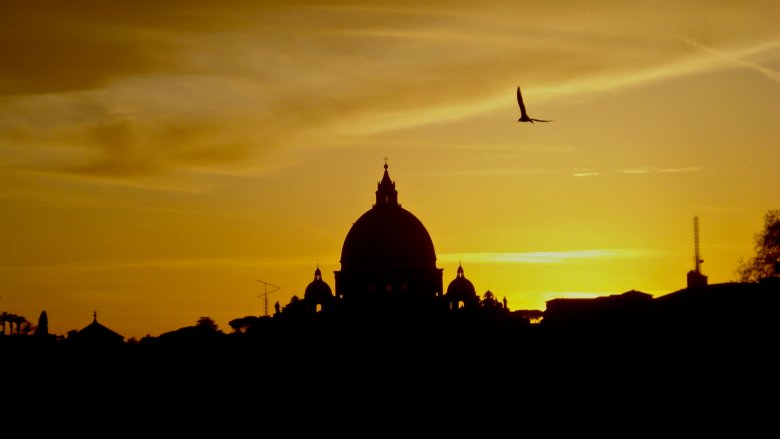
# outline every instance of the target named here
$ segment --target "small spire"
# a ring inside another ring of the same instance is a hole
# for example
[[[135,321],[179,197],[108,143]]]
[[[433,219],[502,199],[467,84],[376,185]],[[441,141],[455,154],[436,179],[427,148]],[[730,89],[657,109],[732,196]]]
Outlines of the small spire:
[[[317,263],[317,267],[315,271],[314,279],[317,280],[321,280],[321,272],[318,264]]]
[[[397,192],[395,188],[395,184],[390,178],[388,170],[387,157],[385,157],[384,172],[382,179],[377,185],[376,198],[376,202],[375,206],[399,206],[397,199]]]
[[[95,309],[93,312],[93,322],[97,322],[97,312]]]

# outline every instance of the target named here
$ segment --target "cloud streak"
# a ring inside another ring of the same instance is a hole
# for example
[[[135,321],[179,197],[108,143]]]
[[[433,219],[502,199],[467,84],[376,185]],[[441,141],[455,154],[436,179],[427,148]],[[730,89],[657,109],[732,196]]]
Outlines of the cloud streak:
[[[681,173],[696,172],[701,170],[701,167],[694,167],[672,168],[643,167],[641,168],[630,168],[620,171],[625,174],[640,174],[663,173]]]
[[[689,38],[682,40],[687,44],[709,54],[711,54],[720,59],[734,65],[744,67],[759,73],[770,80],[780,83],[780,72],[773,70],[770,68],[744,59],[756,53],[760,54],[766,52],[777,52],[780,47],[780,41],[775,41],[756,47],[752,47],[748,49],[733,53],[725,51],[720,51],[700,43]]]
[[[652,249],[640,249],[601,249],[531,252],[485,252],[463,253],[451,253],[439,255],[439,259],[445,262],[467,261],[471,263],[510,264],[557,264],[577,260],[608,259],[625,259],[658,257],[662,255],[660,251]]]
[[[110,271],[119,271],[141,269],[189,269],[250,267],[273,266],[293,266],[311,264],[310,259],[299,258],[206,258],[189,257],[185,258],[129,259],[64,261],[57,263],[25,265],[10,265],[0,266],[0,271],[7,272],[35,272],[39,271],[54,272],[65,272],[69,273],[76,272],[84,273]]]
[[[668,168],[650,167],[627,168],[620,171],[619,174],[635,175],[656,174],[669,174],[684,173],[697,172],[702,170],[702,168],[697,166],[693,166],[689,167]],[[611,172],[606,172],[587,169],[577,170],[571,174],[574,177],[582,178],[583,177],[593,177],[612,174],[615,174]]]
[[[656,17],[655,11],[609,8],[594,10],[590,3],[575,4],[568,10],[550,4],[530,10],[521,4],[449,2],[421,7],[378,1],[326,6],[308,2],[188,1],[115,3],[93,0],[80,0],[76,9],[54,0],[12,1],[6,2],[0,22],[0,47],[7,59],[0,67],[0,164],[17,168],[129,181],[182,169],[232,173],[257,172],[272,154],[286,154],[286,163],[323,144],[396,130],[461,121],[498,110],[515,111],[512,92],[521,76],[539,104],[681,76],[717,68],[686,51],[677,36],[688,32],[701,11],[681,7],[676,25]],[[717,40],[708,46],[690,41],[686,44],[777,79],[777,72],[745,59],[757,50],[766,57],[772,54],[771,34],[739,39],[740,51],[719,51]],[[637,26],[607,26],[644,13],[648,21]],[[733,19],[728,25],[746,34],[755,22]],[[517,26],[518,7],[526,15],[531,26]]]

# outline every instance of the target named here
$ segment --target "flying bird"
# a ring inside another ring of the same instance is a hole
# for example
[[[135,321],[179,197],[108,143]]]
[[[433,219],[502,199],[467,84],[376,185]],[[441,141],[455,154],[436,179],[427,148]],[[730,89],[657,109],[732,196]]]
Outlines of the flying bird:
[[[552,120],[545,120],[532,118],[528,116],[523,100],[519,85],[517,91],[517,100],[520,108],[521,116],[518,120],[518,122],[532,122],[530,123],[539,122],[549,122]]]

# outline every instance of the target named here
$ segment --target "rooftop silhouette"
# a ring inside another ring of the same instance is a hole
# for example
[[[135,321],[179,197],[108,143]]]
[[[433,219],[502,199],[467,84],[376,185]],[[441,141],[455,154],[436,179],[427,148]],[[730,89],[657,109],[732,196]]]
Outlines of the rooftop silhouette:
[[[223,389],[219,397],[235,397],[246,392],[270,392],[275,395],[336,395],[369,385],[373,396],[425,390],[438,404],[462,400],[468,392],[496,395],[506,390],[507,373],[525,384],[515,391],[550,395],[587,385],[589,392],[616,392],[626,398],[671,391],[673,386],[692,385],[690,375],[680,375],[681,369],[720,375],[721,383],[738,378],[757,385],[774,371],[773,348],[780,334],[780,280],[776,275],[754,283],[697,284],[657,297],[635,290],[589,299],[549,299],[544,310],[511,310],[507,300],[488,290],[480,295],[466,275],[468,264],[460,263],[454,278],[443,289],[443,270],[436,266],[435,246],[424,225],[398,202],[398,193],[385,164],[373,206],[359,217],[346,236],[341,255],[341,269],[335,272],[335,289],[326,282],[318,265],[302,296],[293,296],[286,306],[276,302],[273,315],[235,317],[226,333],[209,316],[200,317],[194,324],[158,335],[128,340],[97,321],[96,311],[90,324],[63,337],[36,331],[36,336],[22,334],[19,322],[0,338],[0,355],[5,359],[24,359],[27,372],[38,382],[67,386],[103,375],[110,383],[125,377],[117,393],[156,392],[173,385],[186,389],[196,380],[199,386]],[[639,394],[622,395],[627,382]],[[57,317],[42,313],[41,322]],[[504,378],[488,377],[492,372],[501,373]],[[269,378],[258,381],[258,374]]]

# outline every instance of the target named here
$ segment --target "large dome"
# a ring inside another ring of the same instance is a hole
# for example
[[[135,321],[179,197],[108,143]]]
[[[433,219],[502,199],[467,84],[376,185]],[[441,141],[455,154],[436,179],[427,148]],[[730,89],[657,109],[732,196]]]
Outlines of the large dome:
[[[376,195],[376,203],[353,224],[344,241],[341,256],[341,270],[336,273],[336,296],[355,296],[378,291],[398,291],[419,294],[423,296],[433,296],[442,294],[441,269],[436,268],[436,258],[433,242],[422,222],[398,204],[395,184],[390,178],[385,164],[383,177],[377,188]]]
[[[352,226],[344,242],[341,258],[342,269],[379,267],[394,268],[435,268],[436,257],[432,240],[424,226],[412,213],[397,205],[375,207],[363,214]]]

